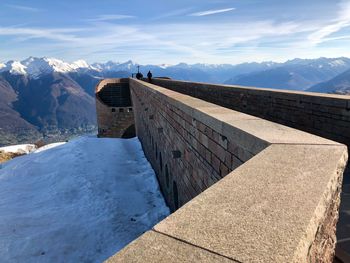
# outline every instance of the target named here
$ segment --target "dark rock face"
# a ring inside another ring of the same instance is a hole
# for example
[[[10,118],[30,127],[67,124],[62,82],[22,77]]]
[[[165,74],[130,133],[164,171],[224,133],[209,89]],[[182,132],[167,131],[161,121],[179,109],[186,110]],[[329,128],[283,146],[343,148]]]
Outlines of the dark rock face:
[[[17,93],[7,81],[0,75],[0,145],[4,145],[10,143],[16,143],[17,141],[21,142],[23,138],[34,139],[40,136],[40,134],[35,126],[26,120],[14,109],[13,104],[17,99]]]
[[[18,100],[13,103],[14,107],[26,120],[42,129],[49,129],[52,127],[67,129],[74,127],[78,127],[95,124],[94,99],[90,96],[74,81],[69,76],[59,73],[51,73],[53,74],[43,76],[39,79],[31,79],[26,83],[20,83],[19,86]]]
[[[82,87],[67,75],[59,73],[53,73],[42,76],[37,79],[29,78],[22,75],[13,75],[7,72],[3,72],[0,78],[0,109],[1,113],[0,120],[1,133],[0,145],[16,143],[28,142],[39,139],[46,134],[64,134],[68,135],[80,131],[85,131],[93,130],[96,125],[95,103],[93,97],[86,93]]]

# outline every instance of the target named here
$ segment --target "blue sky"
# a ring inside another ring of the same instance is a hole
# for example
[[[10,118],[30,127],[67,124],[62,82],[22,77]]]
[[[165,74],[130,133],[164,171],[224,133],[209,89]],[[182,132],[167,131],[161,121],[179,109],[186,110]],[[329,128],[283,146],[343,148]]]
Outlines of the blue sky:
[[[44,0],[19,1],[21,0],[0,0],[0,63],[11,59],[20,60],[30,56],[43,56],[59,58],[70,62],[79,59],[84,59],[89,62],[120,61],[131,59],[139,63],[165,64],[174,64],[179,62],[196,63],[228,63],[233,64],[252,61],[283,61],[297,57],[304,58],[350,56],[350,0],[295,0],[291,1],[271,0],[178,0],[174,1],[156,0],[143,1],[139,0],[69,0],[52,1]]]

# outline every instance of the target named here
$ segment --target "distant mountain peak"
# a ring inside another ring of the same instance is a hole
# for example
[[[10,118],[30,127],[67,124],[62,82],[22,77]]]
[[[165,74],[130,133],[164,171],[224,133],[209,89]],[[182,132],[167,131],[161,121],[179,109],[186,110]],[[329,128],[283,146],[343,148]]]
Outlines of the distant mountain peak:
[[[75,61],[70,65],[73,65],[77,67],[78,68],[87,68],[91,66],[84,60],[80,59],[80,60]]]
[[[345,66],[346,64],[346,62],[342,59],[336,59],[332,61],[329,63],[331,66]]]
[[[134,71],[137,69],[137,65],[139,65],[131,60],[128,60],[128,61],[121,63],[120,62],[108,61],[105,63],[93,63],[91,66],[95,68],[96,70],[101,71]]]
[[[0,64],[0,72],[8,71],[12,74],[28,75],[33,78],[37,78],[44,74],[49,74],[55,72],[62,73],[66,73],[75,72],[81,70],[81,69],[98,70],[90,65],[84,60],[78,60],[72,63],[68,63],[56,58],[41,57],[41,58],[31,56],[21,61],[9,61],[5,64]]]
[[[316,92],[329,93],[334,93],[346,95],[350,95],[350,69],[342,73],[327,81],[319,83],[311,87],[308,91]]]
[[[166,64],[164,63],[157,66],[163,69],[165,69],[172,66],[171,64]]]
[[[12,60],[10,61],[8,61],[5,65],[5,67],[3,67],[2,66],[1,71],[9,71],[11,74],[16,75],[25,75],[26,73],[26,66],[22,65],[21,62]]]

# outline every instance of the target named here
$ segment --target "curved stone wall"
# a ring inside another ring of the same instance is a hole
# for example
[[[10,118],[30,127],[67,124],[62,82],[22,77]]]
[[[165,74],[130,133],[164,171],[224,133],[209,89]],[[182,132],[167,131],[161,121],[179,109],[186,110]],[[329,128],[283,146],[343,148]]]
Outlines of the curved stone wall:
[[[135,137],[134,116],[130,94],[129,81],[128,79],[104,79],[96,87],[95,91],[98,132],[98,137],[103,137],[126,138]]]
[[[144,151],[156,172],[165,198],[175,212],[110,259],[109,262],[228,262],[332,262],[335,243],[335,225],[338,219],[339,199],[343,172],[347,159],[347,149],[344,145],[256,117],[232,110],[158,86],[141,81],[130,79],[131,94],[134,105],[137,134],[143,146]]]

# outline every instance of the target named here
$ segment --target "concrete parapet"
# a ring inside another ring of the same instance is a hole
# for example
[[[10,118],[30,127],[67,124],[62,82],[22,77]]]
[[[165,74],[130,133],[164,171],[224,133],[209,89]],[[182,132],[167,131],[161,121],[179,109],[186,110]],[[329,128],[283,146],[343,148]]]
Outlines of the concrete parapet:
[[[226,85],[221,85],[191,82],[160,79],[153,79],[151,83],[169,89],[225,107],[252,115],[308,132],[349,145],[350,145],[350,96],[282,90]]]

